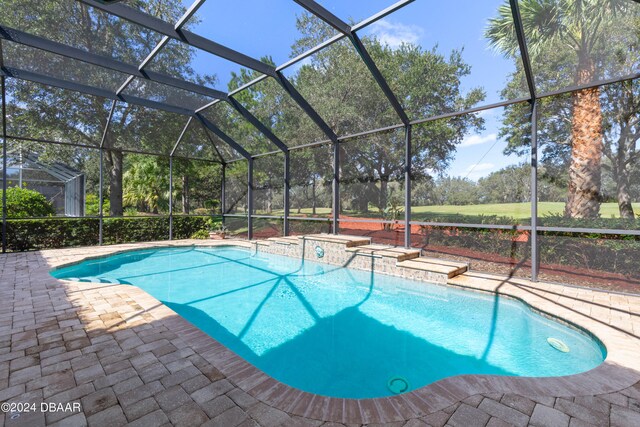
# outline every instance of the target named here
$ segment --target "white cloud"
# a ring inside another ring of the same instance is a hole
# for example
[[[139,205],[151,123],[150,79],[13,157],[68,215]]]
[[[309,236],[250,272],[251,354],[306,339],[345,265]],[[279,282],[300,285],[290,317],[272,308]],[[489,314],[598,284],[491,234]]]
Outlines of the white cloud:
[[[485,109],[487,110],[483,110],[478,113],[478,116],[484,118],[490,117],[495,115],[496,110],[492,109]]]
[[[495,169],[496,165],[492,163],[479,163],[477,164],[468,166],[462,175],[465,177],[475,181],[487,175],[487,172],[491,171]]]
[[[474,172],[491,170],[495,165],[492,163],[480,163],[475,165],[471,165],[467,168],[466,172],[469,172],[474,171]]]
[[[480,135],[472,135],[464,138],[459,147],[466,147],[483,144],[496,141],[497,137],[498,136],[494,133],[482,136]]]
[[[370,25],[370,32],[383,44],[387,45],[392,48],[398,48],[402,43],[416,44],[424,33],[423,29],[421,27],[414,25],[407,25],[400,23],[393,23],[384,19]]]

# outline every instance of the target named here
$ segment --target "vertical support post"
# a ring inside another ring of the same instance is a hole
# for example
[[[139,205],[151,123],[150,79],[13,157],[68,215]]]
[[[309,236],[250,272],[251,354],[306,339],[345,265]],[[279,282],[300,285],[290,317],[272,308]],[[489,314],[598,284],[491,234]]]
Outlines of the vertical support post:
[[[19,170],[18,188],[22,189],[23,187],[23,170],[24,166],[23,149],[23,145],[21,141],[19,144],[19,165],[18,172]]]
[[[406,248],[411,247],[411,226],[410,222],[411,218],[411,172],[412,168],[411,159],[412,161],[411,144],[412,128],[410,124],[405,127],[405,204],[404,208],[405,212],[405,230],[404,243]]]
[[[537,172],[538,168],[537,153],[538,149],[537,144],[537,102],[533,98],[531,112],[531,233],[531,282],[537,282],[539,270],[539,263],[537,222],[538,206],[538,187]]]
[[[6,204],[7,182],[7,136],[6,109],[6,96],[5,77],[0,77],[2,110],[2,141],[3,145],[2,160],[3,167],[2,202],[2,253],[6,253],[7,247],[7,240],[6,236],[7,228],[7,208]]]
[[[248,191],[247,195],[248,207],[248,217],[247,221],[248,229],[247,235],[249,241],[253,239],[253,162],[253,158],[248,158]]]
[[[332,222],[333,234],[339,234],[339,227],[340,199],[339,183],[340,175],[340,147],[338,142],[333,142],[333,167],[334,171],[333,180],[333,201],[332,205],[333,209]]]
[[[108,133],[111,122],[115,111],[116,105],[116,101],[114,100],[111,105],[108,117],[105,126],[99,148],[100,165],[99,166],[99,241],[99,245],[103,245],[103,219],[104,215],[103,208],[103,181],[104,183],[103,174],[103,161],[104,145],[107,138]]]
[[[221,193],[220,198],[221,202],[221,206],[222,224],[225,225],[226,204],[226,200],[225,195],[226,191],[225,186],[226,188],[226,169],[227,165],[226,163],[222,163],[221,180]]]
[[[103,208],[103,184],[104,186],[103,179],[103,150],[102,146],[99,149],[99,240],[98,244],[101,245],[103,244],[103,215],[104,217]]]
[[[288,149],[285,153],[284,164],[284,203],[283,208],[284,208],[283,231],[284,236],[288,236],[290,232],[289,230],[290,196],[289,192],[290,188],[290,152]]]
[[[173,238],[173,156],[170,156],[169,159],[169,240],[171,241]]]
[[[86,215],[86,196],[87,192],[86,185],[86,176],[82,175],[81,179],[83,192],[83,201],[85,201],[83,205],[79,207],[81,211],[80,216],[83,217],[87,216]]]

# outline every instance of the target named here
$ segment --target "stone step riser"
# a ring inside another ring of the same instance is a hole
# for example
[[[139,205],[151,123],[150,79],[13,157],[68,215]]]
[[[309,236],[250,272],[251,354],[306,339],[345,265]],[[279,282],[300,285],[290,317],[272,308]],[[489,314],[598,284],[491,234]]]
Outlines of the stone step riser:
[[[381,245],[371,244],[370,239],[354,236],[320,234],[295,237],[274,238],[251,242],[256,251],[300,258],[336,265],[347,265],[351,268],[379,272],[416,280],[433,281],[440,283],[445,283],[450,279],[467,271],[467,265],[463,263],[422,257],[420,251]]]

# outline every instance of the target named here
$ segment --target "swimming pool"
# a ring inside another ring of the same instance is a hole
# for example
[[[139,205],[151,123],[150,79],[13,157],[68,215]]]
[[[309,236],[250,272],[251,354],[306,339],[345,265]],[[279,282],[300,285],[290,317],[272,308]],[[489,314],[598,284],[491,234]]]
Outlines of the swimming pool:
[[[605,350],[586,334],[534,313],[524,303],[492,295],[287,257],[257,253],[235,247],[184,247],[130,251],[53,270],[52,275],[61,279],[135,285],[157,298],[187,320],[269,375],[286,384],[309,392],[333,397],[354,398],[382,397],[413,390],[446,377],[464,374],[484,374],[539,377],[575,374],[594,368],[604,360]]]

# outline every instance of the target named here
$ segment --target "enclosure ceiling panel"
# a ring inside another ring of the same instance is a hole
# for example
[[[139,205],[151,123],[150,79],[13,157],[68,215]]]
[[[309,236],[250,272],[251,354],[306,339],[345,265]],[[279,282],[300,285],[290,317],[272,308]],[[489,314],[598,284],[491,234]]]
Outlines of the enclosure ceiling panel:
[[[544,9],[558,6],[547,2],[541,10],[532,10],[524,0],[475,2],[456,0],[451,2],[374,0],[366,2],[319,0],[318,4],[335,17],[323,16],[333,27],[303,9],[314,10],[313,1],[277,1],[268,4],[254,0],[243,0],[240,5],[209,0],[138,1],[130,0],[108,6],[92,0],[50,2],[45,10],[41,0],[6,0],[0,24],[138,68],[153,51],[158,54],[146,65],[147,69],[220,91],[219,96],[267,73],[267,81],[276,81],[275,65],[310,50],[313,54],[284,69],[285,76],[296,90],[292,91],[285,80],[265,98],[267,91],[245,88],[236,97],[264,126],[253,124],[224,102],[205,110],[213,123],[253,155],[276,151],[278,144],[264,130],[271,130],[277,139],[291,147],[381,128],[407,123],[392,102],[396,98],[413,122],[511,100],[520,100],[533,96],[534,80],[538,95],[637,76],[640,65],[636,24],[640,15],[640,4],[630,0],[585,6],[591,19],[586,19],[571,2],[561,12]],[[4,75],[112,98],[127,79],[127,74],[3,40]],[[203,96],[138,77],[123,92],[118,100],[189,116],[193,111],[209,104],[216,95]],[[374,62],[365,66],[366,56],[348,32],[353,27]],[[546,13],[547,19],[536,19],[537,12]],[[346,34],[340,41],[335,27]],[[36,74],[10,72],[10,68]],[[390,95],[380,77],[390,86]],[[578,61],[586,55],[588,64]]]
[[[304,19],[309,17],[304,9],[291,0],[238,0],[231,2],[224,2],[212,0],[207,0],[200,8],[197,14],[188,21],[187,26],[190,31],[210,39],[255,58],[272,60],[275,64],[282,64],[292,57],[300,53],[303,46],[294,47],[296,41],[304,37]],[[325,41],[337,33],[334,29],[323,23],[319,22],[320,29],[318,41]],[[215,16],[217,20],[221,22],[232,23],[237,31],[229,31],[228,25],[213,25],[201,16]],[[297,20],[302,27],[298,26]]]
[[[2,39],[4,66],[34,72],[39,74],[85,85],[92,86],[114,92],[126,78],[126,74],[90,64],[63,56],[58,55]]]
[[[326,136],[310,118],[304,112],[274,79],[267,78],[232,96],[269,128],[288,146],[292,147],[316,141],[325,140]]]
[[[185,108],[190,110],[194,110],[214,100],[212,98],[170,86],[139,78],[136,78],[124,89],[123,94],[128,94],[154,101]]]
[[[200,113],[252,155],[274,151],[277,147],[271,142],[258,130],[252,126],[236,111],[227,102],[219,102]]]
[[[329,126],[336,135],[341,136],[397,124],[400,120],[391,105],[350,42],[344,38],[308,58],[299,68],[286,69],[283,73]]]
[[[187,121],[186,117],[164,111],[118,102],[114,111],[105,142],[104,148],[117,148],[140,151],[162,155],[169,155],[176,143]]]
[[[273,75],[275,71],[274,67],[228,47],[179,27],[172,23],[167,22],[154,16],[119,3],[107,5],[95,0],[79,0],[94,7],[95,7],[139,25],[143,26],[173,39],[180,40],[190,45],[239,64],[245,67],[253,69],[263,73]]]
[[[175,155],[197,159],[225,161],[241,157],[236,153],[232,152],[223,142],[216,138],[212,138],[206,131],[200,122],[194,119],[189,124],[180,142],[175,151]]]
[[[151,52],[153,48],[161,39],[162,35],[77,1],[68,0],[49,2],[45,12],[42,0],[7,0],[0,16],[0,24],[5,25],[64,44],[122,61],[131,64],[138,64]]]
[[[357,23],[394,4],[398,0],[378,0],[356,1],[332,0],[318,0],[317,2],[330,12],[349,24]]]
[[[594,84],[606,80],[620,78],[640,71],[640,56],[638,51],[640,10],[640,2],[629,0],[613,2],[590,2],[584,5],[585,10],[579,10],[579,2],[566,8],[563,13],[549,14],[553,11],[551,2],[538,10],[529,10],[523,0],[518,0],[522,14],[531,22],[525,26],[525,35],[531,56],[531,64],[538,92],[548,92],[567,89],[576,85]],[[533,19],[552,15],[553,19],[541,20]],[[548,39],[541,39],[539,34],[544,34]],[[567,50],[572,51],[571,55],[565,57]],[[580,62],[580,56],[588,59]],[[614,50],[611,46],[619,46]],[[564,63],[559,68],[558,63]]]
[[[107,99],[76,92],[16,79],[7,79],[6,88],[9,93],[19,93],[23,96],[37,101],[41,110],[47,112],[42,114],[38,111],[27,108],[22,104],[11,102],[7,102],[7,132],[10,136],[26,138],[36,138],[51,141],[97,147],[100,142],[100,135],[104,129],[111,101]],[[37,122],[37,126],[32,125]]]
[[[168,22],[176,22],[192,4],[194,0],[166,0],[160,4],[147,0],[125,0],[120,2],[130,7],[157,17]],[[169,8],[165,6],[169,4]]]
[[[148,64],[145,69],[162,73],[214,89],[225,92],[229,91],[229,84],[233,72],[238,75],[243,71],[247,69],[235,63],[184,43],[178,40],[170,39],[166,44]],[[256,72],[256,76],[263,74]]]
[[[522,62],[518,51],[514,58],[509,58],[492,46],[485,36],[488,18],[492,17],[504,2],[503,0],[490,0],[478,2],[455,0],[444,2],[417,0],[379,21],[358,31],[386,80],[411,119],[416,120],[464,109],[479,105],[488,105],[508,99],[527,97],[529,93],[524,74],[511,86],[509,93],[503,93],[504,85],[517,70],[522,70]],[[514,32],[513,19],[508,16],[504,24]],[[451,96],[459,90],[460,94],[458,98]],[[468,10],[463,15],[459,12],[463,9]]]

